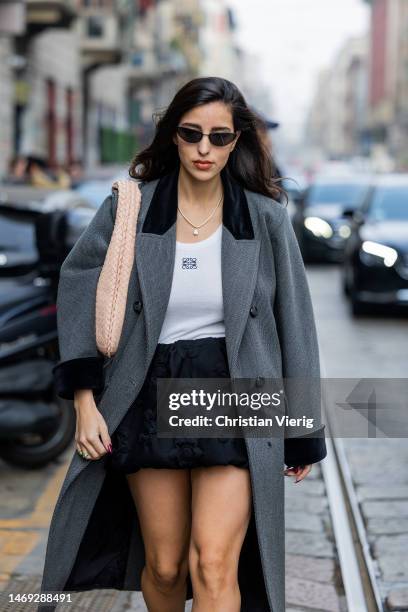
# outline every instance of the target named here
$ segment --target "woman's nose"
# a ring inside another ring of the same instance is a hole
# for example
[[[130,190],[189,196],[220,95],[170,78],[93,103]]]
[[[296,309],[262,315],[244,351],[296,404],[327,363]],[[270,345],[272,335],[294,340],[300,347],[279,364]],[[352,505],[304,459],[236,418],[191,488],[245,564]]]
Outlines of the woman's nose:
[[[208,135],[203,135],[201,140],[198,145],[198,149],[201,154],[203,154],[209,151],[211,146]]]

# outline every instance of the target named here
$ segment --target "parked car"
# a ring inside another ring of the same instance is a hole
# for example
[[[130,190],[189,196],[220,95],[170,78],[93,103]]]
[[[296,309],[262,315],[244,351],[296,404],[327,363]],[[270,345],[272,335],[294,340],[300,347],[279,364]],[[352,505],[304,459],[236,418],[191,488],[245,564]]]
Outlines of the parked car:
[[[38,254],[35,237],[35,226],[38,218],[45,213],[70,211],[78,220],[79,230],[84,229],[95,212],[94,206],[74,190],[43,190],[30,187],[0,185],[0,278],[21,276],[30,273],[35,270],[38,264]]]
[[[10,206],[4,206],[0,204],[0,277],[12,277],[30,272],[35,266],[38,259],[38,255],[35,243],[35,220],[39,213],[28,210],[14,209]]]
[[[353,313],[359,314],[369,310],[371,304],[398,305],[408,305],[408,174],[391,174],[378,177],[361,206],[354,213],[352,219],[351,234],[346,246],[343,269],[343,290],[350,299]]]
[[[343,176],[317,176],[305,191],[296,208],[292,221],[302,254],[305,261],[329,261],[342,262],[345,244],[350,234],[350,217],[364,198],[368,190],[371,180],[369,174],[356,175],[351,173]]]

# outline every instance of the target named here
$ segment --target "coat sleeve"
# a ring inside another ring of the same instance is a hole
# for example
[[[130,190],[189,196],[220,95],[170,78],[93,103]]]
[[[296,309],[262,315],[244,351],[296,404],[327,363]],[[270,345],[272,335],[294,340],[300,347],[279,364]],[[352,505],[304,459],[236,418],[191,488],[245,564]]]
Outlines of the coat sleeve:
[[[57,295],[57,320],[60,361],[53,369],[56,392],[63,399],[74,399],[74,390],[84,388],[102,390],[104,384],[103,373],[104,355],[97,350],[95,327],[95,308],[97,284],[114,226],[116,199],[110,194],[105,199],[63,262],[61,267]]]
[[[281,350],[282,360],[282,369],[285,386],[286,402],[286,416],[297,418],[313,418],[313,429],[305,434],[297,435],[285,430],[284,448],[286,465],[292,467],[320,462],[327,454],[324,432],[325,425],[321,426],[321,392],[319,347],[311,297],[304,265],[298,242],[286,207],[279,204],[281,216],[272,232],[272,239],[275,263],[276,287],[274,306],[274,313]]]

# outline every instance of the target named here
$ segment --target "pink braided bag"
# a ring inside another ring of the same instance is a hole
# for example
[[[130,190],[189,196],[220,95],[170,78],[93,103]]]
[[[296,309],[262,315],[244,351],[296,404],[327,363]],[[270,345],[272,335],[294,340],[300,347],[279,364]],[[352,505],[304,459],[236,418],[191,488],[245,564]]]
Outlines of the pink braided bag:
[[[107,357],[112,357],[117,350],[119,343],[125,315],[129,280],[135,256],[136,225],[140,208],[141,198],[138,182],[132,179],[126,179],[113,182],[112,189],[118,190],[118,200],[114,227],[101,272],[98,281],[96,296],[95,323],[96,327],[96,343],[99,351]]]

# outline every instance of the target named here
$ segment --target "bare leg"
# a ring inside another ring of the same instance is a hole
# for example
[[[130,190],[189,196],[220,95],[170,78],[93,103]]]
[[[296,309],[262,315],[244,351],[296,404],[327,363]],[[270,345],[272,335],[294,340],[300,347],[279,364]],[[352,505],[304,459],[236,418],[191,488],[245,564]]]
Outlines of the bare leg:
[[[188,572],[188,551],[191,527],[191,492],[190,469],[163,469],[145,468],[127,476],[131,493],[135,503],[140,523],[146,554],[146,564],[143,570],[141,581],[143,595],[149,612],[184,612],[186,595],[186,579]]]
[[[240,612],[241,598],[238,582],[238,565],[240,553],[250,520],[252,508],[252,495],[249,470],[230,465],[198,468],[191,469],[192,491],[192,515],[191,538],[189,554],[189,565],[194,594],[192,612]]]

